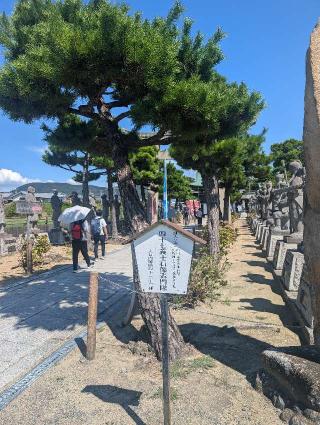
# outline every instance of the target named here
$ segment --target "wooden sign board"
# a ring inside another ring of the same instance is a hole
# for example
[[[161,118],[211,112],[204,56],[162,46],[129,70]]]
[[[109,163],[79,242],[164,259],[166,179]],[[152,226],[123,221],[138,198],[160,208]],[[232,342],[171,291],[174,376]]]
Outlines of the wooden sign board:
[[[17,201],[16,204],[16,212],[17,214],[26,215],[41,214],[42,212],[42,206],[41,204],[37,202]]]
[[[136,237],[134,241],[135,254],[141,289],[144,292],[152,293],[175,294],[187,294],[193,250],[195,240],[203,241],[176,225],[162,221],[151,227]]]

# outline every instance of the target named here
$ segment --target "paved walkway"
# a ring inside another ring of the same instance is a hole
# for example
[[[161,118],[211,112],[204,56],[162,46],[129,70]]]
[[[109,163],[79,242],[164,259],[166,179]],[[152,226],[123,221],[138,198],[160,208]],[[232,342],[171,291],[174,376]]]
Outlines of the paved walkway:
[[[66,341],[73,338],[86,328],[89,270],[83,269],[79,274],[73,274],[71,266],[58,271],[45,273],[28,282],[23,282],[0,287],[0,392],[34,367],[43,359],[58,348]],[[99,312],[112,308],[117,308],[124,304],[129,302],[129,292],[122,288],[131,286],[132,273],[131,252],[129,246],[107,255],[105,260],[98,260],[92,270],[99,272],[101,276],[99,290]]]

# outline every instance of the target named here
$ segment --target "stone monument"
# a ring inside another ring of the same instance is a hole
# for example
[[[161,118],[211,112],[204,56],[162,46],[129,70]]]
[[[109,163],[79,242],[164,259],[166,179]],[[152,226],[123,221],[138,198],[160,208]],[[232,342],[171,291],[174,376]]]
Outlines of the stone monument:
[[[6,223],[5,218],[4,200],[2,194],[0,194],[0,256],[8,255],[8,254],[16,251],[16,240],[13,236],[6,233],[5,228]]]
[[[102,208],[103,214],[103,218],[104,218],[107,223],[109,219],[110,207],[110,203],[108,199],[106,194],[104,194],[101,196]]]
[[[28,216],[28,225],[30,226],[30,230],[32,234],[36,234],[39,233],[40,229],[38,229],[37,225],[39,218],[39,217],[38,213],[34,213],[31,215],[30,213]],[[35,194],[36,190],[33,186],[29,186],[27,190],[27,193],[25,197],[25,201],[30,204],[36,204],[37,202]]]
[[[277,174],[275,178],[276,180],[276,188],[272,192],[271,196],[272,212],[272,220],[269,233],[268,240],[266,244],[266,255],[269,261],[273,260],[277,242],[283,240],[284,235],[288,235],[290,233],[289,228],[289,218],[287,190],[285,181],[282,174]]]
[[[94,194],[90,193],[89,196],[89,203],[91,208],[96,209],[97,205],[97,204]]]
[[[54,190],[51,198],[52,214],[53,227],[50,231],[49,234],[49,238],[50,242],[54,245],[63,245],[64,243],[64,236],[60,226],[60,224],[58,220],[60,215],[61,215],[62,209],[62,202],[58,195],[58,191]]]
[[[5,217],[4,202],[2,194],[0,194],[0,234],[4,234],[5,232]]]
[[[81,205],[82,205],[82,203],[77,192],[75,191],[74,190],[71,194],[71,200],[72,206]]]
[[[304,151],[306,171],[306,181],[304,191],[305,198],[303,215],[304,223],[304,240],[303,238],[306,273],[307,279],[304,280],[304,284],[301,283],[300,292],[304,294],[304,297],[310,299],[313,319],[314,331],[314,340],[316,345],[320,345],[320,233],[320,135],[320,26],[319,21],[311,36],[310,48],[307,53],[306,74],[305,108],[303,141],[304,139]],[[298,304],[303,302],[298,296]]]
[[[290,226],[290,235],[285,237],[285,241],[291,243],[301,243],[303,239],[303,189],[305,177],[305,170],[300,161],[294,161],[289,164],[289,170],[292,174],[292,177],[289,182],[288,199],[289,206]]]

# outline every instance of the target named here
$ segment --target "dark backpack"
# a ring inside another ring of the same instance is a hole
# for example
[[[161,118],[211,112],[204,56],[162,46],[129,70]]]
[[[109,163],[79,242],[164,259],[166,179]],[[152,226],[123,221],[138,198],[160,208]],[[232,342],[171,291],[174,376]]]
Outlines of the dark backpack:
[[[74,222],[76,223],[73,223],[71,231],[72,239],[75,240],[82,240],[82,223],[78,222]]]
[[[100,236],[101,232],[101,219],[100,217],[96,217],[93,221],[92,226],[92,233],[94,238],[96,238]]]

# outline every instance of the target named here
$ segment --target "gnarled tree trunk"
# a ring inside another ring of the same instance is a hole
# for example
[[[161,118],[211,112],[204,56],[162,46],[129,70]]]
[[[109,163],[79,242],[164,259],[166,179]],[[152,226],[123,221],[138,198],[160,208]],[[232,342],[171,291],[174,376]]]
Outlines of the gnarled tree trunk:
[[[118,148],[114,155],[114,160],[116,169],[118,185],[123,206],[125,220],[131,232],[134,233],[140,232],[148,226],[145,208],[140,200],[134,183],[131,169],[129,163],[127,153]]]
[[[141,308],[141,314],[147,329],[152,347],[158,360],[162,360],[162,339],[161,320],[160,297],[156,295],[152,294],[145,295],[140,293],[138,296],[138,300]],[[169,310],[168,326],[169,324],[169,351],[170,359],[174,360],[180,356],[184,346],[184,341],[176,322]]]
[[[84,159],[83,167],[82,180],[82,194],[83,198],[82,202],[84,206],[89,207],[90,203],[89,196],[89,155],[90,154],[86,153]]]
[[[123,152],[119,151],[114,155],[114,160],[117,172],[117,177],[120,194],[123,205],[125,218],[129,226],[130,230],[134,233],[139,232],[149,226],[147,221],[146,212],[139,198],[134,182],[127,155]],[[158,359],[162,359],[162,352],[161,313],[159,296],[152,294],[145,294],[139,291],[138,299],[141,309],[141,314],[147,329],[150,339],[150,343]],[[178,327],[173,317],[169,311],[169,332],[170,356],[172,360],[176,358],[181,354],[184,344],[182,336]],[[135,263],[132,267],[136,268]]]
[[[111,226],[111,235],[112,239],[117,239],[118,237],[118,230],[116,212],[113,187],[113,182],[112,171],[108,169],[107,173],[108,191],[108,195],[110,206]]]
[[[229,223],[230,223],[231,219],[230,206],[230,202],[231,186],[226,184],[225,187],[224,203],[223,212],[223,221]]]
[[[208,215],[208,228],[209,246],[209,250],[210,254],[214,255],[219,254],[220,250],[219,225],[220,225],[219,214],[220,216],[219,201],[219,195],[218,180],[216,176],[212,176],[204,174],[202,177],[203,179],[204,189],[207,203]]]

